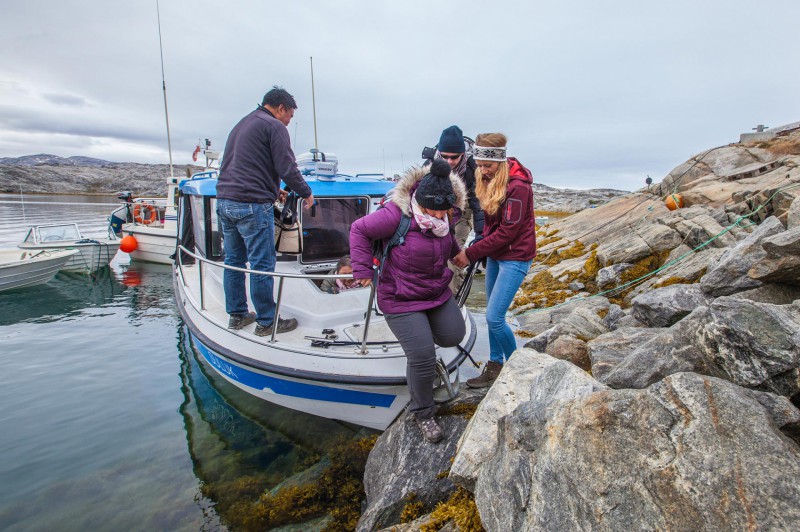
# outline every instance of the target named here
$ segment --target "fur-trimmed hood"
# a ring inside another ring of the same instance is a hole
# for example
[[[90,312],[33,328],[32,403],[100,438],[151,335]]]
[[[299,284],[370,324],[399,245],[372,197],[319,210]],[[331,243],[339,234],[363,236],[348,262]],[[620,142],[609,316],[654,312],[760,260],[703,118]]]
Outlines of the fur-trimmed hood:
[[[411,216],[411,196],[417,185],[422,178],[429,173],[429,167],[413,166],[402,175],[397,184],[388,194],[387,199],[397,205],[405,215]],[[465,209],[467,197],[467,190],[465,184],[457,174],[450,172],[450,180],[456,199],[455,206],[462,211]]]

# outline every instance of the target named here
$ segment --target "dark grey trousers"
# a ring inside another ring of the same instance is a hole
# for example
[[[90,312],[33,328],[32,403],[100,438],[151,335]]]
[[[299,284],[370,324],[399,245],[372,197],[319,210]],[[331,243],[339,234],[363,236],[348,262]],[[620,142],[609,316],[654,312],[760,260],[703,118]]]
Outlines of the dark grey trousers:
[[[436,408],[433,393],[433,385],[436,378],[436,357],[435,344],[444,347],[453,347],[459,344],[465,336],[466,330],[465,324],[455,300],[452,296],[448,301],[438,307],[424,311],[393,314],[385,314],[387,324],[399,341],[407,358],[407,381],[411,399],[409,408],[419,420],[434,416]]]

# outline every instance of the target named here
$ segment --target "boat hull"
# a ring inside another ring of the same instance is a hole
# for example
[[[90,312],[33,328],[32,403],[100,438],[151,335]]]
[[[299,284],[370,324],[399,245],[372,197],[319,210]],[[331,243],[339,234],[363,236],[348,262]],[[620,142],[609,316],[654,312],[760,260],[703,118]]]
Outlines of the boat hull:
[[[137,224],[124,224],[122,230],[123,235],[131,235],[137,240],[137,248],[129,254],[132,261],[149,262],[163,264],[173,264],[172,256],[175,252],[177,234],[175,229],[159,227],[150,227]]]
[[[36,253],[32,254],[26,251],[9,250],[0,252],[0,292],[4,291],[29,287],[47,283],[77,252],[77,250],[64,250]]]
[[[109,265],[118,251],[120,244],[120,240],[99,239],[88,243],[62,242],[31,244],[25,243],[17,245],[21,249],[32,252],[41,251],[53,251],[63,249],[70,249],[78,251],[63,266],[60,271],[64,271],[80,273],[93,273]]]
[[[224,329],[190,298],[181,280],[180,274],[177,270],[174,279],[176,298],[181,315],[190,332],[193,345],[210,366],[226,380],[244,391],[265,401],[310,414],[384,431],[406,407],[410,399],[405,377],[405,358],[400,350],[398,356],[382,358],[379,354],[364,357],[344,356],[318,356],[296,345],[264,342],[256,344],[247,335]],[[450,383],[457,384],[459,377],[459,366],[467,356],[450,350],[445,357]],[[474,343],[476,332],[471,315],[467,314],[469,326],[464,345],[468,351]]]

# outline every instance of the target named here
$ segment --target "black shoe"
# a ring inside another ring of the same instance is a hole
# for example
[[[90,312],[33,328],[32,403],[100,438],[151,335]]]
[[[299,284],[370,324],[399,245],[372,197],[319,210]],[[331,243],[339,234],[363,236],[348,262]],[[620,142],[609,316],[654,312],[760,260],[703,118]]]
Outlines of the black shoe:
[[[277,334],[289,332],[297,328],[298,323],[296,319],[293,318],[287,319],[278,318]],[[274,322],[266,325],[257,324],[254,334],[258,336],[267,336],[271,335]]]
[[[228,327],[229,329],[238,330],[256,321],[256,316],[254,312],[250,312],[246,314],[242,314],[230,315]]]

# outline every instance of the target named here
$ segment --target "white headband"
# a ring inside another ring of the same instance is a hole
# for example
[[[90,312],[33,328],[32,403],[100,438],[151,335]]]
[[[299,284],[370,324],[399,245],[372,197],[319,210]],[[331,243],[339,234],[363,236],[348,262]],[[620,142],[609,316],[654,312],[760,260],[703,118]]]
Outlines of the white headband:
[[[473,159],[478,160],[504,162],[506,161],[506,147],[487,147],[475,145],[473,148]]]

